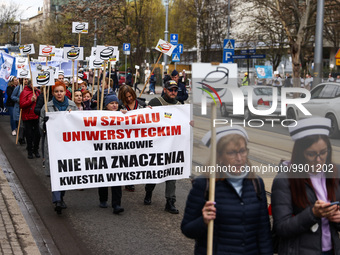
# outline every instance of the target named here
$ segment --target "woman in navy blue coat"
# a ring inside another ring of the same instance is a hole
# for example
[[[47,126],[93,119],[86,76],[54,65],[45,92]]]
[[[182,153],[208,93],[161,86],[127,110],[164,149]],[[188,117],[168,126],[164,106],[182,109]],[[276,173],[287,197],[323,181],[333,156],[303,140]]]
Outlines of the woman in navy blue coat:
[[[213,249],[213,254],[262,254],[273,254],[272,247],[272,243],[266,196],[263,181],[253,173],[249,171],[248,150],[247,145],[248,137],[246,131],[241,127],[220,127],[216,130],[217,136],[217,165],[222,169],[220,177],[223,177],[216,180],[215,201],[207,201],[209,187],[207,178],[199,178],[195,179],[187,200],[184,217],[180,228],[185,236],[195,239],[195,254],[206,254],[207,250],[207,226],[210,220],[214,220]],[[206,145],[210,143],[210,134],[207,134],[203,139]]]

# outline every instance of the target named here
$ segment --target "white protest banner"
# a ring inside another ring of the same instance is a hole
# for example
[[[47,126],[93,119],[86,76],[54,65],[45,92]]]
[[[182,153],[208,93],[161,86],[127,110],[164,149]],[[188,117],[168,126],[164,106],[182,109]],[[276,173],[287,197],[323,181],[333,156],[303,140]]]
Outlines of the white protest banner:
[[[54,52],[55,46],[47,45],[40,45],[39,48],[39,55],[42,56],[54,56]]]
[[[181,105],[162,106],[129,111],[125,115],[119,111],[94,111],[48,112],[49,119],[46,123],[48,138],[49,150],[52,191],[114,186],[148,183],[159,183],[170,180],[189,178],[191,166],[190,104]]]
[[[64,59],[67,60],[83,60],[83,47],[64,47]]]
[[[176,47],[176,45],[173,45],[168,42],[161,39],[159,39],[159,40],[156,47],[154,48],[157,50],[169,56],[171,56],[173,51]]]
[[[72,22],[72,33],[88,33],[88,23],[86,22]]]
[[[19,46],[20,54],[26,55],[31,54],[35,54],[34,44],[27,44]]]
[[[42,70],[32,71],[32,75],[33,85],[35,87],[46,85],[44,86],[51,86],[55,84],[54,79],[54,73],[52,69],[47,69],[49,70]]]

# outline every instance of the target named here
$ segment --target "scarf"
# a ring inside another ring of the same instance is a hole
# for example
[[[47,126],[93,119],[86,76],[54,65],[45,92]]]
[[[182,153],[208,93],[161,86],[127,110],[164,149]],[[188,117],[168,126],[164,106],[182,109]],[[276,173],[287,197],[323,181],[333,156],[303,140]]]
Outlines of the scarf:
[[[65,101],[61,102],[57,101],[54,96],[53,98],[52,98],[54,106],[60,111],[66,111],[67,108],[69,104],[68,101],[68,99],[65,95],[64,100]]]

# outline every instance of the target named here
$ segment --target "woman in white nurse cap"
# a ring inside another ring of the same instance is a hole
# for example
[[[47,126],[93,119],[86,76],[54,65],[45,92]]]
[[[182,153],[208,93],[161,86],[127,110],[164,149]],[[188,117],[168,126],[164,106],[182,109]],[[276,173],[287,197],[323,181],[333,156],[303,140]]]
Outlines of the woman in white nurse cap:
[[[328,137],[331,124],[330,119],[318,117],[319,118],[309,118],[298,121],[296,126],[289,127],[289,131],[292,138],[295,141],[293,149],[290,163],[284,170],[285,173],[280,173],[274,180],[272,187],[272,210],[274,222],[274,228],[280,239],[278,251],[279,254],[319,254],[340,254],[340,242],[338,232],[340,229],[340,213],[338,204],[331,205],[331,203],[340,200],[340,191],[336,165],[332,163],[332,147]]]
[[[247,147],[248,139],[248,135],[244,128],[237,126],[223,127],[216,129],[216,137],[217,143],[216,152],[216,161],[219,168],[215,171],[222,171],[223,177],[216,179],[215,201],[208,201],[208,183],[210,181],[205,178],[196,178],[193,182],[193,186],[189,194],[186,205],[184,217],[181,226],[181,230],[187,237],[195,239],[196,243],[195,248],[195,254],[207,254],[207,225],[210,220],[214,220],[214,236],[213,240],[214,254],[273,254],[267,203],[263,180],[251,172],[246,171],[245,167],[249,165],[248,155],[249,151]],[[205,145],[210,147],[211,141],[211,132],[208,132],[202,140]]]

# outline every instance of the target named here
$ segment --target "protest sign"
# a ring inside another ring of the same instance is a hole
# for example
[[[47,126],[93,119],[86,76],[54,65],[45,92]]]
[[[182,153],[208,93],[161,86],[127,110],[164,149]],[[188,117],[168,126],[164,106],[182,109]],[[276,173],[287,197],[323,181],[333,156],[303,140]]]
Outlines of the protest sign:
[[[55,46],[47,45],[40,45],[39,48],[39,55],[42,56],[54,56],[54,52]]]
[[[64,59],[67,60],[83,60],[83,47],[64,47]]]
[[[27,44],[19,46],[20,54],[27,55],[31,54],[35,54],[34,44]]]
[[[114,186],[148,183],[159,183],[169,180],[188,178],[191,170],[190,119],[190,105],[171,105],[130,111],[124,114],[119,111],[92,111],[48,112],[49,119],[46,124],[48,137],[49,151],[52,191]]]
[[[52,56],[51,61],[55,61],[64,62],[65,60],[63,59],[64,49],[62,48],[55,48],[55,54],[56,55]]]
[[[14,57],[10,55],[3,52],[0,52],[0,89],[6,92],[7,84],[11,75],[17,76],[16,67],[15,69],[16,62]]]
[[[72,22],[72,33],[88,33],[88,23],[86,22]]]
[[[156,50],[161,52],[169,56],[173,56],[172,55],[173,50],[176,48],[176,45],[173,45],[168,42],[161,39],[159,39],[159,40],[156,47],[155,48]]]
[[[113,59],[117,59],[118,46],[97,46],[94,54],[96,59],[96,60],[111,61],[118,61]],[[119,54],[118,57],[119,59]]]
[[[55,84],[54,79],[54,73],[52,69],[47,69],[49,70],[42,70],[32,71],[32,79],[33,85],[34,87],[45,86],[52,86]]]
[[[30,78],[29,68],[28,63],[28,58],[22,57],[16,57],[16,63],[17,77],[20,78]]]

